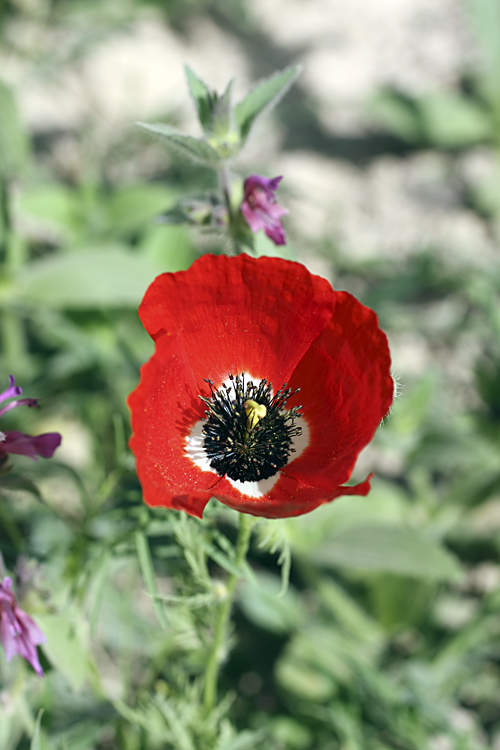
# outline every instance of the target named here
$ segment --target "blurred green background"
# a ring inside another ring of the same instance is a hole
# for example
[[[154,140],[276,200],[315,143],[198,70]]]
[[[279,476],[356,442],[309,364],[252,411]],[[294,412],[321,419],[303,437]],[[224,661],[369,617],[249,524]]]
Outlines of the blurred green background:
[[[256,575],[239,590],[234,645],[222,674],[222,690],[233,697],[224,709],[236,729],[224,729],[216,749],[331,750],[470,750],[500,747],[500,170],[500,7],[495,0],[458,0],[343,3],[339,0],[165,0],[4,0],[0,2],[0,391],[12,372],[27,396],[42,398],[40,411],[16,410],[1,425],[30,432],[59,430],[64,443],[51,461],[14,460],[15,470],[1,480],[0,546],[8,571],[16,571],[22,603],[49,636],[41,657],[47,676],[39,681],[19,658],[7,665],[0,653],[0,750],[201,750],[191,692],[210,644],[209,606],[216,596],[210,578],[230,568],[235,515],[214,503],[203,523],[144,507],[126,442],[130,431],[125,400],[153,348],[135,313],[142,295],[155,274],[187,268],[202,249],[223,250],[217,238],[154,220],[186,194],[216,187],[212,173],[181,160],[133,123],[158,119],[198,135],[184,79],[185,62],[219,92],[234,75],[237,99],[260,77],[296,62],[305,65],[301,78],[268,119],[264,119],[236,166],[242,174],[284,175],[279,201],[291,210],[285,224],[292,255],[375,309],[389,337],[400,395],[375,440],[361,455],[355,478],[376,472],[368,498],[342,498],[299,519],[258,525],[250,562]],[[292,555],[291,586],[280,597],[280,562]],[[40,731],[32,732],[40,708],[44,708]],[[169,601],[152,600],[156,587]]]

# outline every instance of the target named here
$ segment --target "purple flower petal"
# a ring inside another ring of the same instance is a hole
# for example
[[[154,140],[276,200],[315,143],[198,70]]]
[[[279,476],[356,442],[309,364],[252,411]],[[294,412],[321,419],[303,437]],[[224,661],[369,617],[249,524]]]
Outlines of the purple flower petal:
[[[276,202],[275,192],[282,177],[280,176],[270,179],[257,175],[251,175],[244,181],[244,198],[241,205],[241,211],[251,230],[255,233],[262,229],[269,238],[278,245],[286,244],[285,234],[280,219],[289,212]]]
[[[10,661],[16,654],[27,660],[39,676],[44,676],[39,660],[36,646],[44,642],[46,638],[40,629],[26,613],[17,606],[16,598],[12,591],[11,578],[5,577],[3,584],[0,580],[0,638],[5,652],[6,660]]]
[[[0,402],[16,396],[21,395],[22,390],[19,386],[15,386],[15,379],[13,375],[9,375],[9,388],[0,394]]]
[[[62,438],[60,434],[55,432],[51,433],[46,433],[36,436],[30,436],[18,431],[8,431],[4,433],[0,433],[0,455],[3,453],[23,455],[31,458],[36,461],[38,456],[46,458],[51,458],[57,447],[60,445]]]

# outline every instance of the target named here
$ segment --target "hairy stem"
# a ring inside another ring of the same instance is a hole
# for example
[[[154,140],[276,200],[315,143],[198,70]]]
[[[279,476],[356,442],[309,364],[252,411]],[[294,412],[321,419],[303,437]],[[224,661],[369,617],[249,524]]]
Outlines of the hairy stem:
[[[228,234],[234,255],[239,255],[241,252],[240,244],[236,238],[234,230],[235,218],[231,200],[231,195],[229,178],[229,174],[227,166],[222,166],[219,174],[221,187],[227,212],[228,220]]]
[[[204,695],[204,706],[207,715],[212,711],[216,703],[217,695],[217,682],[219,670],[225,650],[224,645],[227,638],[229,622],[236,586],[241,576],[235,572],[230,574],[226,582],[226,594],[218,609],[215,626],[213,644],[208,660],[205,674]],[[241,512],[238,537],[236,547],[236,554],[235,565],[240,569],[246,557],[250,541],[252,528],[255,518]]]

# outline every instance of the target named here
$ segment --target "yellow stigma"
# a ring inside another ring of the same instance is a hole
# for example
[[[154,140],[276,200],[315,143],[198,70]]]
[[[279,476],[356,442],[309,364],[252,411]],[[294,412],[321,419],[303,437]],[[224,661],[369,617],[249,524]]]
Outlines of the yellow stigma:
[[[247,434],[253,429],[255,428],[259,421],[265,417],[267,412],[267,408],[264,404],[260,404],[255,401],[250,399],[250,400],[245,401],[244,405],[243,405],[248,418],[247,429]]]

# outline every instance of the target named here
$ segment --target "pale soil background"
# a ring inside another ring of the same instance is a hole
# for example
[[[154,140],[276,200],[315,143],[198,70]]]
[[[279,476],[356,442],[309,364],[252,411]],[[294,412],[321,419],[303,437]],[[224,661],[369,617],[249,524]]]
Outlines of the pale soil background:
[[[238,34],[214,4],[204,15],[184,13],[176,30],[168,25],[166,16],[152,6],[120,12],[107,6],[109,19],[104,28],[93,28],[90,20],[48,28],[38,14],[11,21],[4,30],[7,45],[0,58],[2,76],[14,86],[23,116],[34,138],[50,140],[50,158],[62,177],[71,178],[85,169],[86,149],[103,152],[118,138],[126,138],[136,121],[166,120],[193,134],[199,133],[185,85],[183,66],[187,63],[219,92],[234,77],[236,100],[261,77],[290,64],[301,63],[303,74],[271,118],[263,119],[237,165],[243,175],[249,172],[284,175],[280,199],[290,210],[285,226],[299,259],[335,283],[337,275],[330,256],[361,263],[379,258],[399,260],[430,250],[450,265],[487,269],[497,254],[496,243],[487,224],[463,203],[463,189],[491,173],[495,159],[491,151],[480,146],[455,155],[438,150],[390,153],[370,112],[370,101],[381,86],[394,85],[407,93],[444,92],[456,89],[462,75],[477,63],[478,52],[462,0],[352,0],[256,0],[245,7],[245,23]],[[393,335],[391,340],[396,372],[414,376],[424,372],[435,356],[425,336],[416,329],[414,334]],[[143,158],[130,161],[118,156],[113,168],[120,180],[147,179],[168,163],[168,155],[145,134]],[[474,356],[474,341],[459,342],[453,358],[443,357],[458,381],[470,380],[467,364]],[[438,304],[428,315],[433,327],[446,326],[462,311],[450,300]]]

